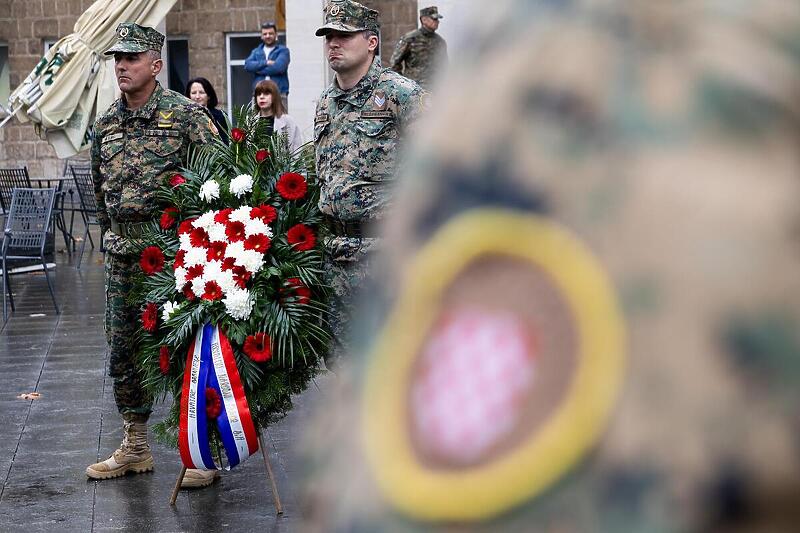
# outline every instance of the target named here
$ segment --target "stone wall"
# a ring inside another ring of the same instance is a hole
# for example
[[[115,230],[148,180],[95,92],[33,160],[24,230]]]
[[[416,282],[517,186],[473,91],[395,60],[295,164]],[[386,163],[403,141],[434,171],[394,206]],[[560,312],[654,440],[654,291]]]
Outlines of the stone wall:
[[[414,29],[418,26],[417,0],[362,0],[361,3],[380,12],[381,30],[381,58],[384,65],[388,66],[390,58],[394,50],[395,45],[402,35]]]

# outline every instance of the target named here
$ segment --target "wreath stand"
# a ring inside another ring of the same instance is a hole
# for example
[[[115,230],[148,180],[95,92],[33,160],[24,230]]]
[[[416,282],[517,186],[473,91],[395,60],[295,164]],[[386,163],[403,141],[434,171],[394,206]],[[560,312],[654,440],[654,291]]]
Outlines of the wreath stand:
[[[262,434],[261,430],[258,430],[258,437],[259,445],[266,469],[268,478],[272,489],[273,500],[277,515],[283,515],[282,506],[275,479]],[[187,470],[187,466],[182,466],[170,499],[170,505],[175,506],[182,482],[185,476]]]

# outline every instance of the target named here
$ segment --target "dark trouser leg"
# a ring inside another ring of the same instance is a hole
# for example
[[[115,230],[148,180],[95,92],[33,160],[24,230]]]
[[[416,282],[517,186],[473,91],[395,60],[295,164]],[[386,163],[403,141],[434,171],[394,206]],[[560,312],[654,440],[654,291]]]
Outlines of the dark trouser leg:
[[[141,379],[137,371],[134,356],[134,347],[131,340],[139,323],[139,312],[125,302],[131,287],[131,282],[138,260],[136,256],[123,256],[107,253],[105,266],[106,274],[106,300],[105,329],[110,352],[110,362],[109,375],[114,379],[114,392],[116,404],[120,413],[147,415],[151,412],[152,404],[151,400],[142,387]]]
[[[280,94],[284,110],[287,114],[289,110],[288,105],[288,94]]]

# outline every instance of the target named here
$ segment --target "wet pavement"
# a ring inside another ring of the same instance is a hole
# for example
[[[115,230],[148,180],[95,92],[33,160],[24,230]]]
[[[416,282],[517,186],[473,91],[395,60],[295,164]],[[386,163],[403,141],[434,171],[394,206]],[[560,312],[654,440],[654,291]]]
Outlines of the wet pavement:
[[[57,298],[63,312],[55,314],[42,273],[12,275],[16,308],[0,334],[0,531],[94,531],[176,532],[181,531],[298,531],[299,515],[293,479],[297,472],[297,461],[291,453],[314,396],[322,394],[315,385],[295,400],[295,408],[286,419],[266,430],[270,457],[284,509],[283,516],[276,516],[264,462],[258,453],[208,488],[181,492],[174,508],[168,502],[181,466],[177,451],[150,440],[156,463],[155,472],[97,482],[87,480],[84,472],[86,465],[105,458],[119,445],[122,437],[121,420],[116,409],[110,380],[106,376],[107,359],[102,319],[104,302],[102,255],[95,250],[90,252],[88,244],[80,271],[74,267],[75,258],[58,252],[56,274]],[[159,421],[168,408],[160,404],[150,421]],[[34,400],[17,399],[19,394],[37,392],[41,396]]]

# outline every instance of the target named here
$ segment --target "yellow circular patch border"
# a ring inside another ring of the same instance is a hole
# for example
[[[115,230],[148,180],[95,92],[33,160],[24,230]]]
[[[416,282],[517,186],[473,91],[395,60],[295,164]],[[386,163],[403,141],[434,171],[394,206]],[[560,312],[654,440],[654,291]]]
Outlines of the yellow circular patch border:
[[[624,366],[624,323],[613,289],[602,268],[583,244],[561,227],[539,216],[495,209],[474,210],[455,218],[440,230],[418,254],[407,272],[404,289],[376,341],[366,371],[362,413],[366,455],[380,489],[398,510],[417,519],[432,521],[471,521],[491,518],[541,493],[564,474],[591,449],[604,428],[621,385]],[[533,436],[502,458],[481,466],[463,470],[437,471],[423,467],[416,458],[407,428],[407,395],[412,368],[420,348],[441,311],[438,305],[445,290],[466,266],[485,255],[503,255],[533,263],[548,274],[574,316],[578,336],[577,367],[563,403]]]

